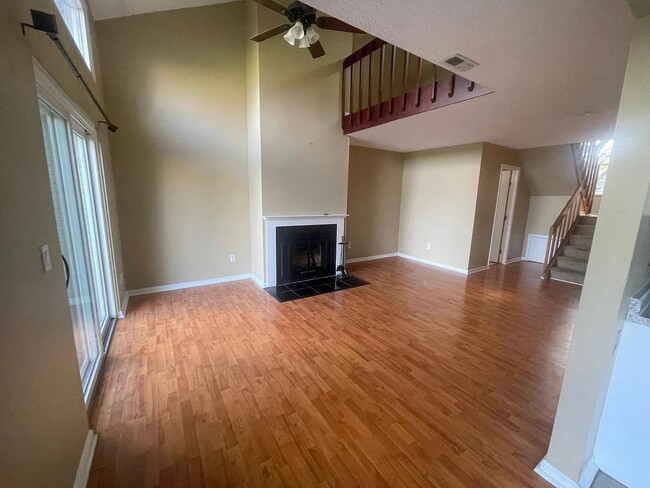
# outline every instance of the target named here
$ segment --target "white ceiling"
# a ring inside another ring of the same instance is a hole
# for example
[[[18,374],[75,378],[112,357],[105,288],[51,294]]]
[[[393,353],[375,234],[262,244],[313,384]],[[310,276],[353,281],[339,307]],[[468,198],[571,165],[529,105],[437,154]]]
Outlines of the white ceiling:
[[[228,3],[236,0],[88,0],[95,21],[154,12],[209,5],[223,3]]]
[[[634,19],[626,0],[306,0],[314,7],[433,62],[439,61],[459,52],[481,64],[465,76],[493,90],[492,94],[352,134],[352,144],[402,151],[409,151],[483,141],[519,148],[560,144],[598,137],[605,138],[613,133]],[[226,0],[89,0],[96,20],[154,11],[219,3]],[[278,0],[286,5],[289,0]]]
[[[352,134],[353,144],[403,151],[408,151],[482,141],[520,148],[560,144],[610,135],[614,127],[634,20],[625,0],[397,0],[309,0],[311,5],[433,62],[439,61],[452,54],[461,53],[481,64],[467,73],[467,77],[493,90],[493,94]],[[590,116],[579,116],[591,111]]]

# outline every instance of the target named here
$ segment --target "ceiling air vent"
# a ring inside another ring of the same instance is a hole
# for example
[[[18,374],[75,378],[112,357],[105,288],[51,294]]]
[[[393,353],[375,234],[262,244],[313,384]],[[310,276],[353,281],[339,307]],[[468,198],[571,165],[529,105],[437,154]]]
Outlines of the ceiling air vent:
[[[458,71],[464,72],[470,69],[479,65],[477,62],[473,61],[466,57],[460,54],[456,54],[444,60],[443,63],[448,65]]]

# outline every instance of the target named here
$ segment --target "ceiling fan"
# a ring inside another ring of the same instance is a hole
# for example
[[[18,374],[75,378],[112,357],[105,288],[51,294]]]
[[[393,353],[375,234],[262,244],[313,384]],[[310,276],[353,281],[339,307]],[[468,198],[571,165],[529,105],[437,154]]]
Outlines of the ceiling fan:
[[[286,8],[272,0],[253,0],[257,3],[287,17],[289,23],[278,26],[252,37],[251,41],[261,42],[277,35],[284,34],[284,39],[292,46],[299,40],[299,48],[308,48],[313,58],[324,56],[325,52],[319,40],[319,35],[314,26],[323,29],[354,33],[363,33],[363,31],[335,18],[327,16],[317,17],[315,9],[299,1],[295,1]]]

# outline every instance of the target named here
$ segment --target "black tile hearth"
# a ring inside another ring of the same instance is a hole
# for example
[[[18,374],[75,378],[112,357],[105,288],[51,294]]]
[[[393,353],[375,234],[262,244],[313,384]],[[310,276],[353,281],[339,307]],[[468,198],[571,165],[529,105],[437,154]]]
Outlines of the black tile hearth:
[[[275,298],[279,302],[285,302],[299,299],[357,287],[369,284],[363,280],[352,276],[347,276],[343,278],[331,277],[321,278],[271,287],[264,289]]]

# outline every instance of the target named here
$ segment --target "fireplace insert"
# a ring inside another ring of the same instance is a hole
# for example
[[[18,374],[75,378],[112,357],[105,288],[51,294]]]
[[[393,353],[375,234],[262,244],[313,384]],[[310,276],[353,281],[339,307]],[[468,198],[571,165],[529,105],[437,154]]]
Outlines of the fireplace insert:
[[[277,285],[336,275],[337,228],[336,224],[296,226],[277,227],[276,232],[276,259]]]

